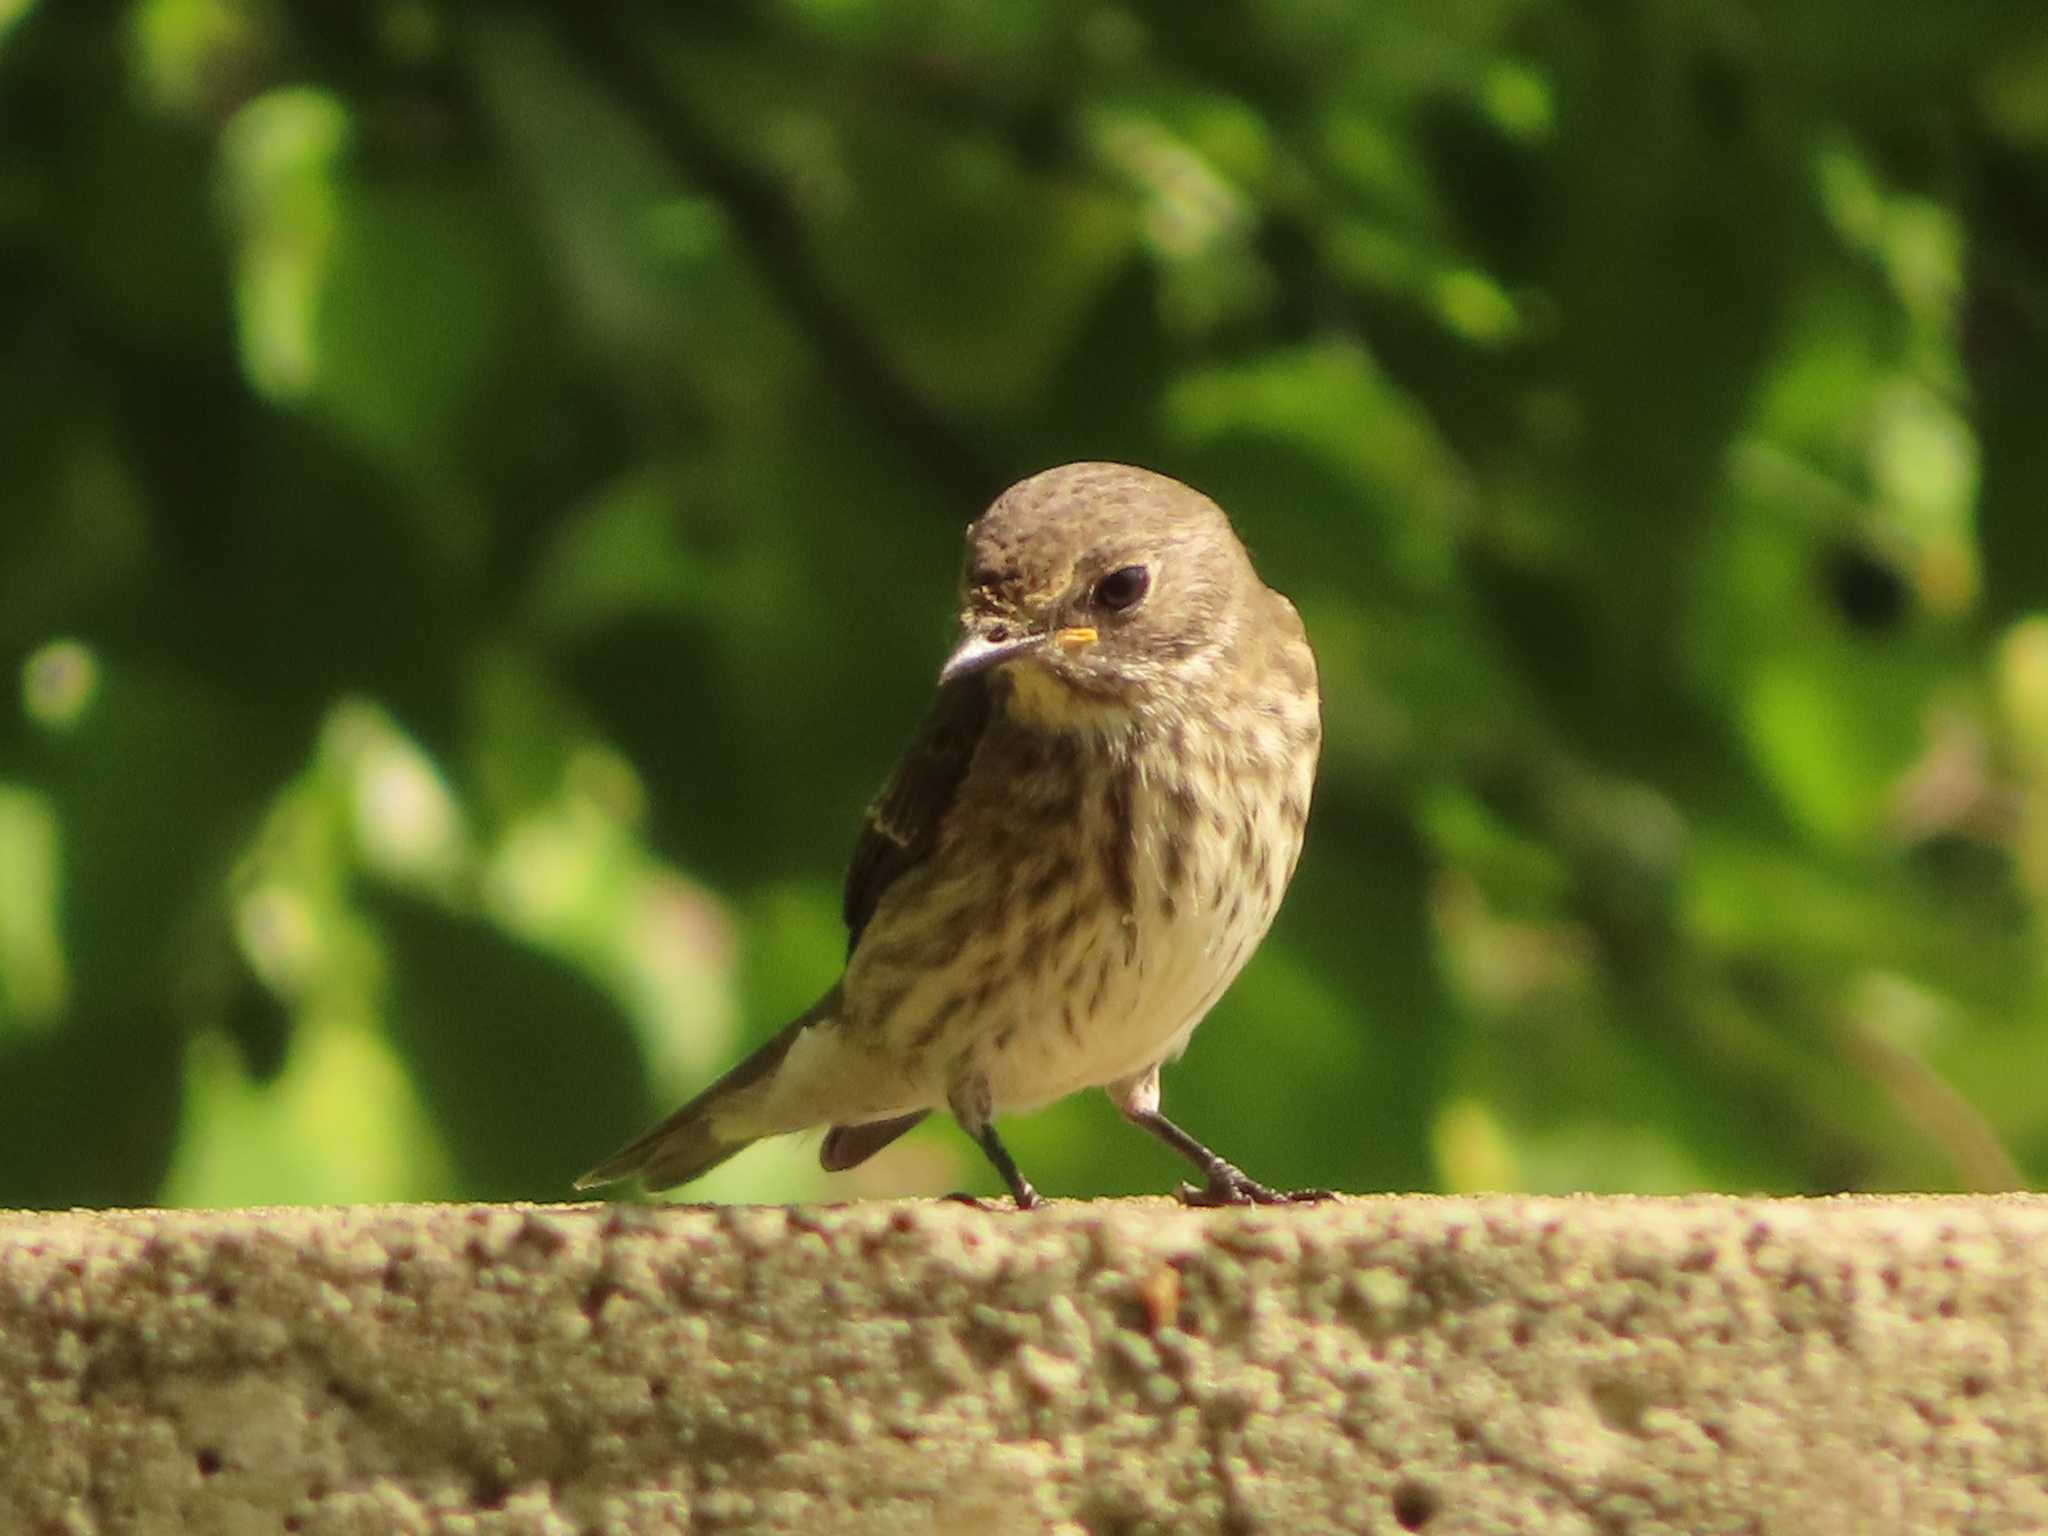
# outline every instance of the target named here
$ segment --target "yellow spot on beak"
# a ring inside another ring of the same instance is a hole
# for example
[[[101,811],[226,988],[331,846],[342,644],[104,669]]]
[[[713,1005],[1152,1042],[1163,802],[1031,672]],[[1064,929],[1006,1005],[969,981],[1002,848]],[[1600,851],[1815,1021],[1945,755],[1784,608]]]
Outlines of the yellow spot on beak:
[[[1085,626],[1063,628],[1053,635],[1055,644],[1063,651],[1075,652],[1097,643],[1099,636],[1096,628]]]

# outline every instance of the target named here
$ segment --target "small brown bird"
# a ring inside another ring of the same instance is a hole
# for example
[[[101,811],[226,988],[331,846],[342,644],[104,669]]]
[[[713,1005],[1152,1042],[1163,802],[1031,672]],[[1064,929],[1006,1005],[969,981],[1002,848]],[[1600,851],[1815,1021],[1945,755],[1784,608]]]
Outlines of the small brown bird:
[[[1104,1085],[1124,1115],[1192,1161],[1205,1183],[1179,1191],[1190,1204],[1271,1203],[1291,1199],[1252,1180],[1161,1114],[1159,1075],[1242,967],[1274,918],[1301,849],[1321,735],[1315,662],[1294,606],[1262,583],[1222,511],[1204,495],[1166,476],[1114,463],[1079,463],[1042,472],[1009,489],[970,527],[959,640],[941,671],[931,714],[865,818],[844,890],[851,951],[841,980],[807,1012],[682,1109],[578,1181],[583,1188],[638,1175],[654,1190],[691,1180],[759,1138],[827,1124],[820,1161],[831,1171],[855,1166],[942,1106],[975,1138],[1023,1209],[1040,1203],[995,1131],[997,1115],[1036,1108],[1084,1087]]]

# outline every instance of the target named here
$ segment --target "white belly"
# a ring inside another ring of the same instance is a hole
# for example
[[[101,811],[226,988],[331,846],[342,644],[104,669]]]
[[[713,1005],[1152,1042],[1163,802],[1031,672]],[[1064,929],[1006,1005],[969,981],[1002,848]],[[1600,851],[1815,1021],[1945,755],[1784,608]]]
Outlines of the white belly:
[[[998,1111],[1028,1111],[1083,1088],[1118,1082],[1181,1054],[1193,1030],[1230,985],[1265,934],[1275,915],[1299,847],[1299,835],[1285,825],[1275,797],[1233,784],[1223,798],[1224,830],[1206,820],[1185,843],[1176,880],[1168,845],[1174,816],[1156,779],[1140,779],[1133,789],[1133,823],[1136,829],[1132,908],[1075,935],[1018,997],[1014,1028],[990,1033],[982,1061]],[[1270,848],[1264,879],[1239,851],[1246,843]]]

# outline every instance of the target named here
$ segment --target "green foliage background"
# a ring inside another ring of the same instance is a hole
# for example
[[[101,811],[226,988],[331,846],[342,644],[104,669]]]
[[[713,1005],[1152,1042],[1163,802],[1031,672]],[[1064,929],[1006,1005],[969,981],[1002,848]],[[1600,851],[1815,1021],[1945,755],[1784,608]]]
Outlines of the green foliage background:
[[[1210,490],[1305,614],[1324,666],[1328,747],[1307,856],[1279,928],[1166,1083],[1170,1110],[1264,1179],[1351,1189],[1994,1188],[2048,1175],[2048,12],[2002,0],[1429,0],[988,4],[970,0],[769,0],[696,5],[0,1],[0,1102],[0,1204],[561,1197],[569,1178],[811,999],[836,974],[838,878],[859,810],[920,715],[947,638],[959,528],[1010,479],[1076,457],[1149,463]],[[934,1124],[861,1173],[828,1181],[801,1140],[760,1149],[698,1187],[724,1199],[993,1187],[957,1131]],[[1022,1164],[1052,1193],[1164,1190],[1180,1171],[1091,1094],[1005,1128]]]

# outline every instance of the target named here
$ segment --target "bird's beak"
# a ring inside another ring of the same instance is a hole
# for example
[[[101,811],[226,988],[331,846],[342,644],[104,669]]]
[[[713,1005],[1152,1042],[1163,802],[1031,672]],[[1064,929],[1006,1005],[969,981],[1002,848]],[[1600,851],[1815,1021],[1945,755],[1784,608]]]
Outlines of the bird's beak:
[[[1071,654],[1095,644],[1100,636],[1094,627],[1076,626],[1059,629],[1050,634],[1034,631],[998,640],[971,630],[962,638],[941,670],[938,683],[942,686],[958,678],[998,667],[1045,647],[1048,643],[1062,651]]]
[[[1046,640],[1042,633],[1030,632],[996,641],[976,631],[970,631],[963,636],[939,673],[939,685],[943,686],[959,678],[997,667],[1040,647]]]

